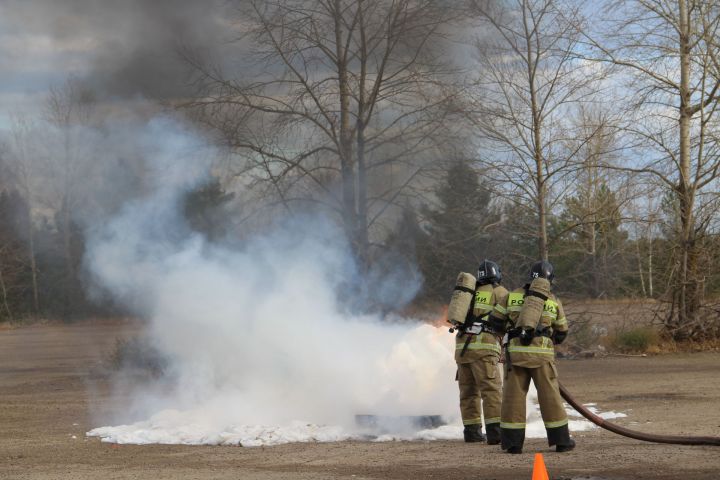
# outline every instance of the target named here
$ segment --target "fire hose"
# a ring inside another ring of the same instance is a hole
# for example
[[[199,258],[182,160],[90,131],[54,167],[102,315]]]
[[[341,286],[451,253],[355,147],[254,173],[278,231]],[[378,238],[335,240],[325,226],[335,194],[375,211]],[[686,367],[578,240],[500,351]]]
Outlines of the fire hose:
[[[720,446],[720,437],[696,436],[660,435],[640,432],[622,427],[606,420],[593,413],[574,398],[562,384],[559,384],[560,392],[563,398],[567,402],[584,417],[598,426],[614,433],[627,437],[643,441],[659,443],[687,445],[707,445]]]

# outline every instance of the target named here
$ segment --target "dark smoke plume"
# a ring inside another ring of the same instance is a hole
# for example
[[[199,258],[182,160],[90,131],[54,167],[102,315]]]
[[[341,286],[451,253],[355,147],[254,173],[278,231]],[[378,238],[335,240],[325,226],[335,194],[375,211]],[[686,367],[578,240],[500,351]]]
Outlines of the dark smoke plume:
[[[225,0],[6,0],[0,7],[0,37],[6,41],[4,47],[0,47],[0,64],[4,71],[15,72],[15,89],[28,88],[29,82],[40,90],[68,75],[75,76],[101,95],[119,98],[143,97],[153,99],[167,99],[187,95],[192,91],[187,82],[187,66],[179,54],[180,47],[200,51],[204,57],[223,59],[222,51],[231,37],[229,10],[233,7]]]

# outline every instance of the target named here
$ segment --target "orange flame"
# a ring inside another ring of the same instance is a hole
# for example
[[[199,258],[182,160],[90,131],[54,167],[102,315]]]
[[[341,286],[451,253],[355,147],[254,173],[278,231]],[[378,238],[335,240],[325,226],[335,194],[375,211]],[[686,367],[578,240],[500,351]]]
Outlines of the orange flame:
[[[438,328],[442,328],[447,327],[448,321],[448,305],[443,305],[438,313],[438,316],[430,321],[432,325]]]

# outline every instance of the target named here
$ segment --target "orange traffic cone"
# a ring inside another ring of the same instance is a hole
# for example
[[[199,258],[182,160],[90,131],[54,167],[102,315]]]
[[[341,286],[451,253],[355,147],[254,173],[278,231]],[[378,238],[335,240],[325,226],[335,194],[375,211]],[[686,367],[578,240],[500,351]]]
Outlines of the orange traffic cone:
[[[542,453],[536,453],[535,455],[533,471],[532,480],[550,480],[544,461]]]

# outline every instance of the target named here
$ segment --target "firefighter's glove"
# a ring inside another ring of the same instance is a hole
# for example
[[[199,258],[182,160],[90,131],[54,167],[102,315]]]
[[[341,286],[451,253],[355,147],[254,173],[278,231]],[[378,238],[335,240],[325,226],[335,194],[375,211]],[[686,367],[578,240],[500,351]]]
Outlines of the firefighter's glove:
[[[567,331],[553,331],[552,335],[552,339],[554,343],[555,344],[561,344],[566,339],[567,335]]]
[[[520,332],[519,339],[520,343],[524,346],[528,346],[531,344],[534,337],[535,329],[529,328],[525,328]]]
[[[448,320],[448,321],[451,325],[449,328],[449,333],[453,333],[457,330],[458,332],[462,332],[463,326],[463,324],[459,322]]]

